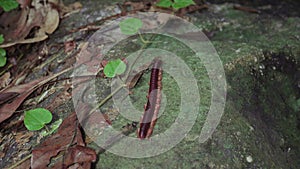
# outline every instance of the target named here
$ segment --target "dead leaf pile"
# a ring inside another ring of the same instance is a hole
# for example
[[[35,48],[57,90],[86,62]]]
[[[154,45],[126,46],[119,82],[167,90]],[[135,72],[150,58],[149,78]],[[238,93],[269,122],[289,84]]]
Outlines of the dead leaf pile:
[[[59,24],[60,18],[65,12],[71,12],[67,10],[74,10],[74,8],[64,6],[60,0],[50,0],[46,1],[34,0],[17,0],[20,4],[21,10],[13,10],[9,12],[4,12],[0,17],[0,34],[4,35],[5,40],[4,44],[0,45],[1,48],[8,47],[17,44],[32,43],[41,41],[47,39],[49,34],[51,34],[55,31]],[[80,8],[82,6],[78,5],[76,7]],[[35,35],[30,35],[33,33]]]
[[[70,168],[68,167],[77,168],[91,168],[91,162],[96,162],[96,153],[93,149],[86,147],[84,142],[82,136],[81,132],[77,124],[76,114],[73,113],[65,119],[59,128],[57,133],[56,133],[50,137],[32,151],[31,166],[32,169],[36,169],[45,168],[50,164],[52,158],[58,156],[63,156],[54,164],[50,166],[53,168]]]

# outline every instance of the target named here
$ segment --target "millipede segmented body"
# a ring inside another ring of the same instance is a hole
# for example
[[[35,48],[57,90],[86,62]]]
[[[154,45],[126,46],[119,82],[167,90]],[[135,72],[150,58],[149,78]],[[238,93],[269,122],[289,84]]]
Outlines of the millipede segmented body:
[[[138,130],[138,136],[140,139],[149,138],[151,135],[153,131],[154,126],[157,120],[157,116],[159,112],[160,104],[161,100],[162,80],[162,62],[159,58],[155,58],[152,65],[150,82],[149,86],[148,97],[147,95],[148,100],[146,105],[144,106],[145,112],[144,110],[144,115],[142,116],[140,124],[140,128]]]

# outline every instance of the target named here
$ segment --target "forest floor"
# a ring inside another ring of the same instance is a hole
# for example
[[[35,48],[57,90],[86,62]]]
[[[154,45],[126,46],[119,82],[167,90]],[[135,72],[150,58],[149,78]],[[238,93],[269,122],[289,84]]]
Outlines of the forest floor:
[[[123,2],[118,0],[110,1],[82,1],[66,0],[65,5],[80,2],[82,6],[80,12],[75,8],[60,20],[58,27],[47,39],[36,43],[20,44],[7,48],[8,65],[0,69],[0,168],[7,168],[25,158],[17,168],[42,168],[40,166],[51,166],[55,168],[63,164],[74,167],[113,168],[275,168],[300,168],[300,52],[300,3],[293,1],[274,1],[270,4],[263,1],[240,1],[220,2],[210,1],[198,4],[200,8],[196,10],[184,10],[177,14],[196,26],[205,34],[216,51],[223,66],[227,85],[225,110],[218,126],[209,139],[203,143],[199,140],[200,134],[210,110],[212,95],[212,84],[205,62],[196,57],[192,51],[184,45],[167,37],[156,37],[154,41],[166,43],[152,43],[148,48],[163,49],[176,54],[192,70],[201,98],[197,108],[198,114],[191,129],[180,142],[167,151],[149,158],[130,158],[109,152],[118,148],[133,152],[127,147],[122,147],[115,143],[111,143],[106,151],[97,145],[97,141],[90,136],[90,132],[82,123],[83,130],[78,128],[79,124],[73,113],[77,110],[76,105],[79,101],[75,99],[76,87],[72,81],[74,65],[78,64],[79,55],[84,55],[82,51],[90,52],[88,43],[105,44],[99,36],[106,30],[104,25],[121,17],[131,12],[125,12],[121,7]],[[163,74],[162,86],[163,90],[162,107],[165,111],[160,115],[153,132],[153,136],[163,132],[170,128],[180,113],[181,103],[180,86],[173,75],[168,72]],[[54,120],[47,126],[60,119],[64,121],[56,133],[49,136],[42,136],[42,131],[28,131],[23,122],[25,110],[33,109],[39,107],[51,110]],[[111,98],[99,110],[105,115],[91,123],[109,122],[114,129],[127,132],[129,137],[136,138],[136,127],[133,122],[139,122],[140,115],[133,120],[127,119],[114,104]],[[101,60],[122,59],[141,49],[142,44],[136,36],[121,42],[110,50]],[[130,98],[135,108],[142,112],[149,86],[150,71],[145,71],[131,91]],[[96,77],[94,90],[99,101],[105,99],[111,92],[111,78]],[[129,10],[149,12],[149,3],[134,1],[127,5]],[[90,60],[86,67],[101,66],[101,61]],[[89,77],[79,78],[80,82],[89,81]],[[82,111],[90,110],[83,105]],[[30,30],[28,37],[33,36]],[[75,158],[80,152],[82,156]],[[12,96],[8,99],[7,92]],[[186,111],[193,108],[185,107]],[[163,102],[165,96],[168,102]],[[179,125],[177,130],[181,130]]]

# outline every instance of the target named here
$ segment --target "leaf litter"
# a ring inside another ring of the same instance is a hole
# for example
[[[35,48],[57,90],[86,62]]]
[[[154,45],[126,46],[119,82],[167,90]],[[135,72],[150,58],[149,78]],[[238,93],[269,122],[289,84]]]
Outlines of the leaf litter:
[[[61,18],[67,13],[71,12],[75,10],[74,8],[80,9],[81,5],[77,3],[72,4],[67,8],[61,1],[57,0],[42,1],[38,0],[18,0],[21,4],[21,9],[3,13],[0,17],[0,34],[4,34],[5,39],[4,44],[0,44],[0,48],[10,47],[16,44],[22,44],[33,43],[37,42],[42,41],[48,38],[48,35],[53,33],[57,28],[59,24]],[[34,35],[29,35],[33,32]]]
[[[25,84],[14,86],[0,92],[0,98],[3,97],[5,98],[1,101],[5,103],[0,107],[0,123],[12,116],[17,109],[29,95],[39,87],[51,80],[64,73],[72,69],[72,67],[67,69],[66,69],[56,74],[47,76],[30,82]],[[7,97],[9,97],[9,99],[14,99],[11,101],[7,102]],[[14,96],[13,98],[11,97]]]
[[[68,167],[72,165],[78,165],[83,168],[90,168],[92,162],[96,162],[96,153],[93,149],[86,147],[80,130],[76,116],[74,112],[66,118],[58,129],[58,132],[54,134],[48,138],[42,143],[38,146],[32,150],[31,167],[33,169],[46,168],[50,163],[52,158],[55,157],[61,153],[62,157],[60,161],[54,164],[53,168],[57,168]]]
[[[79,128],[75,113],[73,113],[65,119],[60,127],[59,126],[58,132],[48,138],[41,144],[32,150],[32,156],[31,161],[28,160],[21,164],[18,168],[29,168],[28,164],[31,163],[31,168],[44,168],[48,167],[57,168],[61,168],[62,166],[72,168],[91,168],[91,162],[96,161],[96,154],[95,150],[85,147],[81,132]],[[18,0],[21,5],[21,10],[17,12],[11,12],[12,19],[10,21],[6,21],[5,24],[17,23],[14,31],[5,34],[7,35],[5,43],[1,47],[8,47],[17,44],[38,42],[47,38],[49,34],[53,33],[56,29],[61,18],[68,16],[68,11],[75,11],[82,6],[76,3],[71,6],[67,7],[62,4],[61,1],[54,0],[50,0],[46,2],[35,0]],[[31,93],[44,84],[57,77],[59,73],[57,74],[44,77],[26,84],[10,87],[0,92],[0,123],[12,116],[17,109]],[[99,119],[92,115],[90,119],[86,119],[90,122],[95,123],[103,122],[100,127],[105,127],[111,124],[108,117],[104,115],[104,118]],[[97,56],[95,57],[85,57],[90,59],[83,62],[91,68],[96,64],[98,64],[95,60],[103,56]],[[144,71],[128,79],[133,79],[128,83],[130,88],[134,87]],[[73,50],[76,44],[73,41],[65,43],[65,52],[69,52]],[[65,89],[61,95],[62,99],[56,104],[59,105],[63,103],[66,95],[68,100],[70,96]],[[151,10],[147,4],[143,6],[139,5],[144,9],[135,9],[138,10]],[[87,110],[90,110],[84,102],[82,111],[88,113]],[[108,146],[118,139],[113,138],[107,142],[109,142]],[[2,25],[0,32],[7,28],[8,27]],[[4,17],[1,14],[0,19],[1,24],[5,17]],[[129,125],[129,131],[133,126]],[[52,107],[49,109],[54,109],[57,107]],[[39,17],[33,18],[34,15]],[[134,4],[126,4],[130,6]],[[161,9],[156,9],[154,10],[158,11]],[[84,53],[88,55],[90,53]]]

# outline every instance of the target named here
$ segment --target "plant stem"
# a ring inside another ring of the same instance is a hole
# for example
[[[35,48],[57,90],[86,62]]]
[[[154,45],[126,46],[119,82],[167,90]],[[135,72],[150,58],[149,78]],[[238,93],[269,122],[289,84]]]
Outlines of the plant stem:
[[[124,75],[125,83],[121,79],[119,80],[123,82],[123,84],[119,86],[116,90],[111,93],[97,105],[88,113],[87,118],[100,107],[104,104],[114,95],[120,90],[124,87],[128,86],[126,84],[127,77],[128,78],[133,66],[141,56],[143,52],[142,50],[134,60],[132,64],[129,64],[129,68],[125,76]],[[145,49],[150,44],[152,39],[153,39],[154,35],[153,35],[150,37],[150,41],[144,40],[141,34],[139,32],[139,35],[143,43],[143,47],[142,45],[141,49]]]
[[[140,52],[139,52],[137,57],[133,60],[132,64],[129,64],[128,68],[129,66],[128,72],[127,70],[125,77],[124,75],[125,82],[129,76],[129,75],[132,70],[133,65],[135,65],[135,64],[140,57],[141,57],[143,52],[145,52],[142,50],[146,48],[153,42],[151,41],[155,36],[153,35],[151,36],[149,41],[143,39],[141,34],[139,32],[139,35],[141,39],[142,43],[143,41],[143,46],[141,47]]]
[[[16,167],[27,160],[32,157],[32,154],[27,155],[25,158],[24,158],[16,163],[9,167],[8,169],[12,169]]]
[[[50,132],[49,128],[45,125],[44,126],[48,134]]]
[[[120,90],[124,87],[128,86],[125,84],[122,85],[120,85],[116,90],[111,93],[97,105],[89,112],[86,118],[87,118],[94,113],[97,109],[103,105],[114,95]]]
[[[10,63],[7,67],[8,68],[5,68],[1,73],[0,71],[0,76],[1,76],[13,66],[14,65]],[[17,59],[17,62],[21,60],[20,59],[25,55],[23,53],[21,54],[20,55]]]

